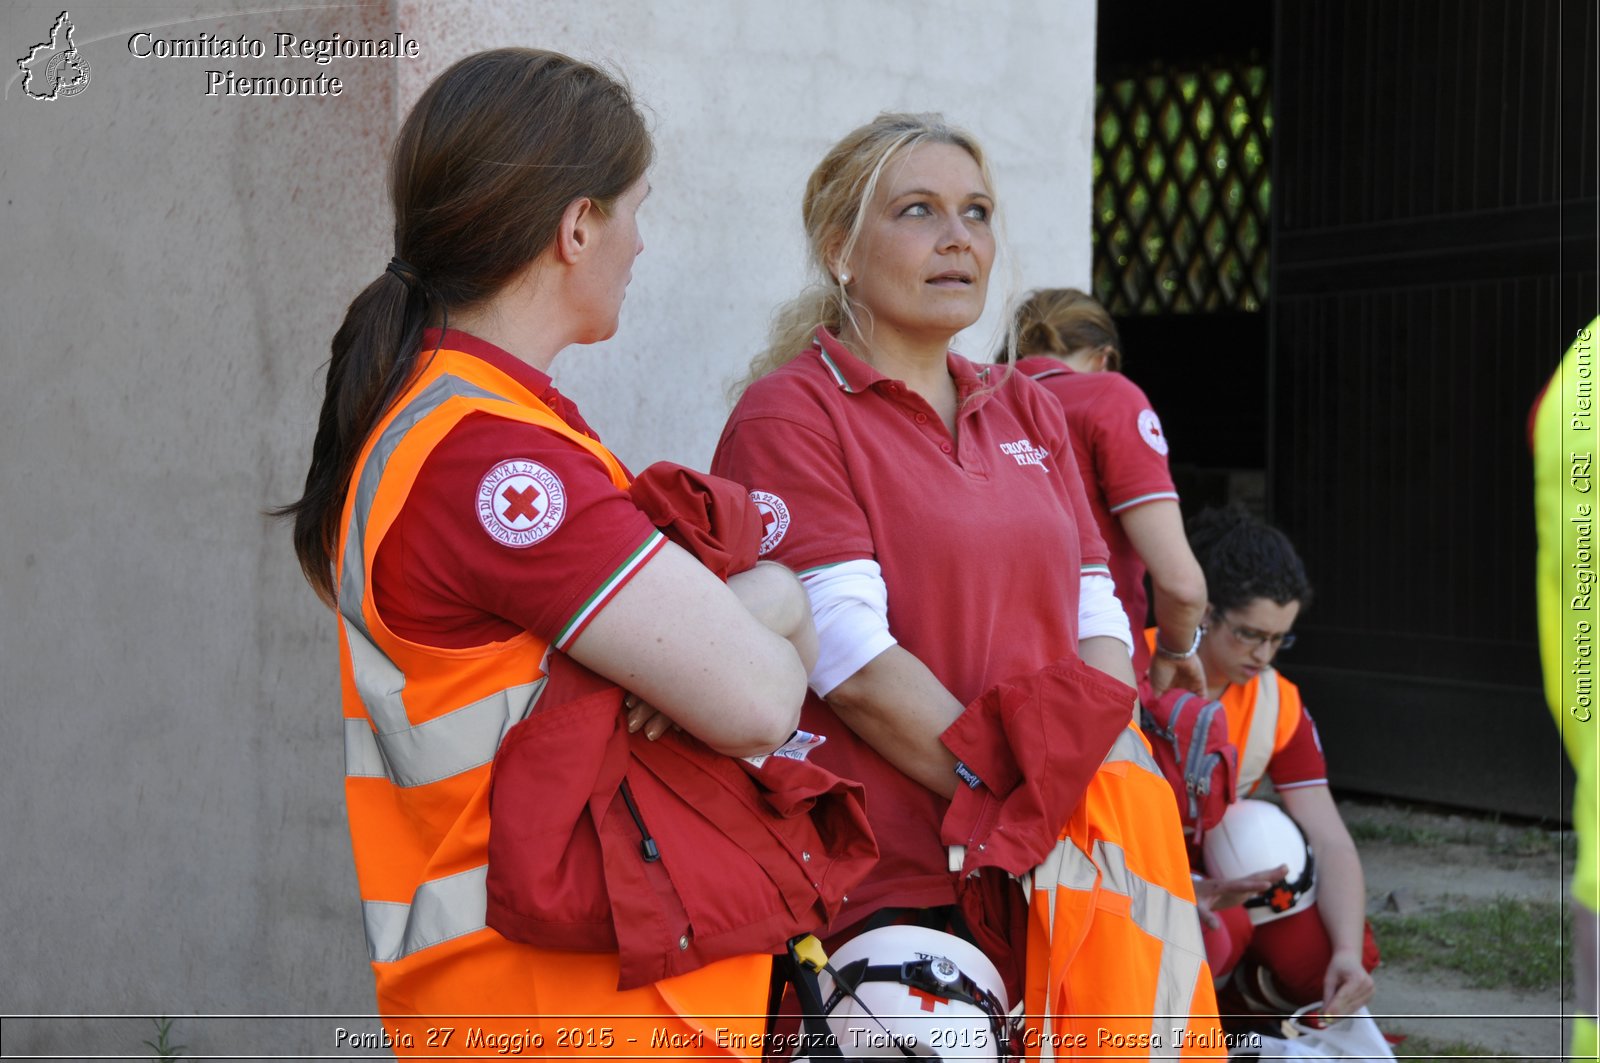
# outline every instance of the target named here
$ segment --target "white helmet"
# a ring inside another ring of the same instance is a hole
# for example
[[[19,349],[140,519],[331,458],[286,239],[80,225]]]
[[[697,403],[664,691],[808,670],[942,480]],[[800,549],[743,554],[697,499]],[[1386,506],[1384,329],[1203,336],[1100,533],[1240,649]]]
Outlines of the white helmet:
[[[1261,800],[1243,799],[1230,806],[1219,823],[1206,834],[1203,843],[1204,862],[1208,875],[1216,879],[1240,878],[1265,869],[1287,864],[1288,874],[1263,892],[1243,902],[1253,924],[1260,925],[1308,908],[1315,900],[1315,867],[1312,851],[1299,825],[1276,805]]]
[[[951,934],[915,926],[887,926],[862,933],[837,949],[818,979],[826,1020],[844,1058],[917,1058],[1003,1061],[1012,1058],[1013,1034],[1004,984],[992,962],[977,947]]]

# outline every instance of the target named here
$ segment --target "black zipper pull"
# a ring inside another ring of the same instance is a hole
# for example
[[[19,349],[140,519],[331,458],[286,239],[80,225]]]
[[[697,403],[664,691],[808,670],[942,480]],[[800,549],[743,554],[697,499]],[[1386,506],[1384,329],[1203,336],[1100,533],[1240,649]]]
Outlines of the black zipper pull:
[[[621,782],[620,791],[627,809],[641,836],[640,850],[646,863],[659,861],[659,850],[642,819],[634,801],[629,781],[625,779]]]

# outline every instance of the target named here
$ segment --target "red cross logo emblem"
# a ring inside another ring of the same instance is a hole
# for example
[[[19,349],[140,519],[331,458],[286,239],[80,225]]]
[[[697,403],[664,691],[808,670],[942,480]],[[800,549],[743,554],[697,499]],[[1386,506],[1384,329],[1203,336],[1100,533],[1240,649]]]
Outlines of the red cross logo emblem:
[[[1138,429],[1141,437],[1151,448],[1164,456],[1168,453],[1169,444],[1165,438],[1159,418],[1153,410],[1143,409],[1138,416]]]
[[[504,546],[518,548],[529,546],[547,537],[562,523],[567,507],[565,487],[554,471],[539,463],[525,459],[507,459],[495,465],[480,481],[474,500],[474,508],[480,524],[491,537]]]
[[[515,521],[521,519],[532,521],[537,519],[539,513],[535,507],[541,496],[536,486],[529,484],[525,489],[519,490],[509,484],[501,494],[508,504],[504,514],[508,520]]]
[[[783,500],[774,493],[762,491],[751,491],[750,496],[762,521],[762,536],[758,553],[763,556],[773,549],[781,540],[789,527],[790,514]]]
[[[915,998],[921,1000],[921,1009],[926,1012],[934,1012],[937,1005],[943,1004],[948,1005],[950,999],[938,996],[918,988],[912,987],[907,991]]]
[[[1269,896],[1269,907],[1276,912],[1285,912],[1294,904],[1294,894],[1284,886],[1277,886]]]

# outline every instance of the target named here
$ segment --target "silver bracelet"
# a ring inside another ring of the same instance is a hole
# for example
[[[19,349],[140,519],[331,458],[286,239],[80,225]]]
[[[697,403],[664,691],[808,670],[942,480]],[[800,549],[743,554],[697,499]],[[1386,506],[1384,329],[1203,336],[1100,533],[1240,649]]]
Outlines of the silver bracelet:
[[[1157,655],[1164,659],[1179,661],[1191,658],[1197,653],[1205,630],[1204,625],[1197,625],[1192,643],[1186,651],[1182,652],[1170,650],[1162,645],[1158,630],[1155,642],[1155,650]]]

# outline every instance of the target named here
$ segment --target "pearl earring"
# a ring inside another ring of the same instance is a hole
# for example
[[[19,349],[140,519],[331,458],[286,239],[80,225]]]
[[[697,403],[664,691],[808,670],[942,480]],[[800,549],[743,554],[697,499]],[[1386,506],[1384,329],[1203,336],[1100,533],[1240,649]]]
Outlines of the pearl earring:
[[[838,281],[841,286],[848,286],[851,282],[853,278],[849,272],[846,271],[839,274]]]

